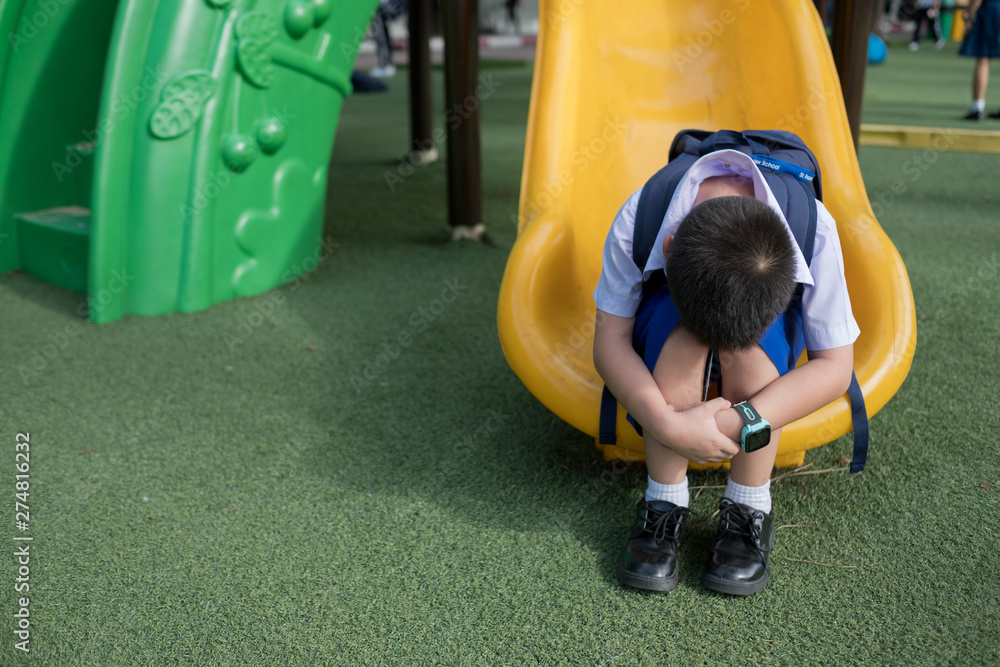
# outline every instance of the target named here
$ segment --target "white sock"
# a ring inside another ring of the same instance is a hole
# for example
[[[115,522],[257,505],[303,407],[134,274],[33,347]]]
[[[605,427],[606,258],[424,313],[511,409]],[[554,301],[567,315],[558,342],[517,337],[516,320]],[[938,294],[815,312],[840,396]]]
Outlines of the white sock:
[[[657,482],[650,476],[648,479],[648,484],[645,496],[646,501],[666,501],[685,508],[689,506],[690,496],[688,488],[688,480],[686,476],[681,483],[675,484],[661,484]]]
[[[973,100],[972,105],[970,109],[972,111],[984,111],[985,107],[985,99],[976,99],[978,100]]]
[[[730,478],[724,493],[724,497],[729,499],[734,502],[752,507],[768,514],[772,508],[772,504],[770,490],[770,480],[762,486],[756,487],[746,486],[736,483]]]

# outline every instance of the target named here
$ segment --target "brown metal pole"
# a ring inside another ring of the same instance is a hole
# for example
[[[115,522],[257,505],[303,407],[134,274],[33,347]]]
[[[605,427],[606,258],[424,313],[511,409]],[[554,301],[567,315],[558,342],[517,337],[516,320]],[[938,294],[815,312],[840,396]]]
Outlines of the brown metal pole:
[[[875,0],[838,0],[834,4],[833,31],[831,45],[841,84],[848,118],[856,150],[859,144],[862,102],[867,61],[868,46]]]
[[[410,0],[408,8],[409,46],[409,77],[411,140],[411,152],[416,152],[422,163],[435,148],[432,136],[432,105],[430,49],[429,44],[432,0]]]
[[[828,23],[828,0],[814,0],[814,4],[824,26]]]
[[[445,119],[447,130],[448,176],[448,201],[449,223],[453,231],[453,238],[472,238],[479,240],[484,232],[482,218],[479,96],[475,95],[479,70],[477,0],[443,0],[445,43],[446,104]]]

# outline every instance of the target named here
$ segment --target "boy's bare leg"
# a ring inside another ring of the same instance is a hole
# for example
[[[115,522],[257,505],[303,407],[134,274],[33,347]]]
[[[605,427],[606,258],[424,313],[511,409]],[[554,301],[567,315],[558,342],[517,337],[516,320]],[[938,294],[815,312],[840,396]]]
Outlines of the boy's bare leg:
[[[731,460],[730,480],[720,504],[719,527],[715,545],[702,573],[701,584],[714,591],[740,596],[757,594],[765,588],[769,579],[768,560],[774,544],[774,515],[771,505],[769,481],[778,445],[779,432],[774,431],[768,446],[751,454],[739,452]],[[734,404],[751,398],[780,376],[777,369],[760,346],[755,346],[750,351],[736,354],[720,354],[723,395]]]
[[[778,369],[759,345],[744,353],[725,353],[721,354],[723,396],[734,404],[750,399],[765,387],[779,377]],[[766,484],[772,473],[780,435],[780,429],[772,431],[771,440],[768,446],[751,454],[740,452],[731,460],[731,479],[738,484],[757,488]]]
[[[658,358],[653,374],[653,378],[668,404],[679,407],[701,402],[703,397],[703,384],[708,348],[697,340],[683,327],[678,326],[670,334]],[[683,482],[687,474],[688,460],[676,452],[666,447],[648,435],[643,435],[647,469],[651,478],[661,484],[677,484]]]
[[[685,524],[690,511],[687,507],[689,499],[686,480],[688,460],[677,452],[664,446],[647,433],[643,437],[649,481],[645,497],[639,504],[639,519],[616,569],[616,576],[623,584],[642,589],[666,592],[674,589],[680,580],[677,555],[685,536]],[[652,376],[668,404],[678,407],[702,401],[702,381],[708,349],[697,341],[685,330],[678,326],[668,337],[657,359]]]

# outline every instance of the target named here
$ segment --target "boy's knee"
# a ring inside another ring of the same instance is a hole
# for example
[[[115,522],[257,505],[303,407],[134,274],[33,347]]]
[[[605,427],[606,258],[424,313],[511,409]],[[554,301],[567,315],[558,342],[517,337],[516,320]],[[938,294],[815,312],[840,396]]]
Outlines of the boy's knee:
[[[693,356],[700,354],[707,354],[708,346],[701,341],[682,324],[678,323],[670,333],[667,338],[664,348],[672,347],[673,354],[685,354]]]
[[[703,397],[705,366],[709,349],[680,324],[669,334],[657,360],[653,373],[654,379],[668,401],[685,405],[700,402]]]
[[[724,351],[719,353],[719,358],[723,387],[727,389],[731,387],[736,391],[744,392],[749,391],[756,392],[780,376],[780,371],[772,360],[760,345],[756,345],[744,352],[736,352]]]

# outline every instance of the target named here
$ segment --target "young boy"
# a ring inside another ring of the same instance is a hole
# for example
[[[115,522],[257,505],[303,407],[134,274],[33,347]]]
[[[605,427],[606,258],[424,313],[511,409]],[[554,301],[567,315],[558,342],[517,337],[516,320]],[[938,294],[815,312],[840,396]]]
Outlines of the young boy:
[[[689,169],[675,191],[644,271],[632,261],[632,242],[639,191],[627,200],[614,220],[604,248],[602,274],[594,294],[598,310],[594,346],[595,367],[643,437],[649,478],[646,496],[638,505],[639,521],[615,574],[624,585],[669,592],[678,582],[677,552],[684,538],[689,501],[687,463],[731,460],[730,478],[720,505],[718,538],[702,575],[703,586],[732,595],[755,595],[766,587],[775,526],[770,494],[770,479],[782,426],[811,413],[844,394],[852,377],[853,343],[860,332],[852,314],[844,276],[842,254],[834,221],[820,201],[812,263],[807,266],[772,192],[752,159],[737,150],[720,150],[701,157]],[[703,395],[708,361],[721,373],[721,397],[706,402]],[[644,292],[643,283],[666,272],[666,286]],[[808,363],[794,367],[804,345],[808,352]],[[770,442],[759,418],[771,423]],[[742,451],[740,443],[744,432],[751,452]]]

